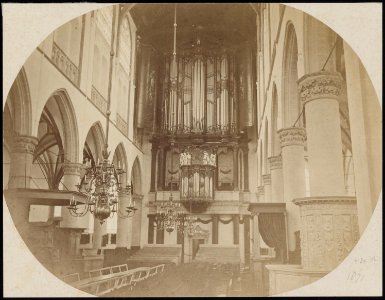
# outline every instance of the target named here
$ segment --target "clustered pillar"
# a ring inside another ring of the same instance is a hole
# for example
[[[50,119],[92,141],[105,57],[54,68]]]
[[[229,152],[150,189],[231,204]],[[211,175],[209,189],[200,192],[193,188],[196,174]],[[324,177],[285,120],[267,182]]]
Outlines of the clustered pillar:
[[[121,248],[130,249],[131,247],[132,224],[132,217],[124,218],[122,218],[118,216],[117,221],[116,247],[117,248]],[[130,204],[130,199],[131,195],[126,192],[120,192],[118,196],[119,197],[118,202],[119,200],[119,209],[121,210],[122,214],[126,214],[126,209]]]
[[[282,162],[282,157],[280,156],[272,156],[274,157],[269,157],[270,171],[271,183],[271,201],[274,202],[280,202],[278,203],[284,202],[283,193],[283,183]]]
[[[12,143],[12,148],[10,170],[10,176],[8,185],[8,189],[25,188],[30,188],[31,172],[34,151],[38,143],[38,139],[31,136],[14,136]],[[7,201],[7,205],[9,209],[16,228],[17,228],[23,238],[25,233],[28,231],[29,223],[29,203],[16,198],[10,197],[10,201]]]
[[[62,179],[63,189],[70,191],[77,191],[76,185],[79,183],[82,169],[82,164],[78,163],[66,163],[63,167],[64,174]],[[88,228],[89,214],[83,217],[79,217],[71,216],[69,211],[65,205],[61,209],[61,215],[62,219],[61,223],[61,227],[68,228]]]
[[[294,203],[300,207],[301,219],[301,259],[303,268],[314,270],[331,271],[343,260],[355,245],[359,237],[358,228],[356,201],[355,197],[345,196],[341,133],[339,111],[339,99],[342,83],[342,77],[338,73],[322,71],[303,76],[299,81],[299,95],[305,106],[307,133],[307,141],[309,165],[310,187],[311,196],[295,199]]]
[[[299,210],[297,206],[292,203],[293,199],[305,196],[305,156],[304,149],[306,134],[305,129],[300,127],[292,127],[290,128],[285,128],[278,131],[280,138],[282,153],[282,161],[284,196],[284,201],[286,204],[286,209],[288,213],[288,231],[289,251],[294,251],[296,247],[295,232],[299,230]]]

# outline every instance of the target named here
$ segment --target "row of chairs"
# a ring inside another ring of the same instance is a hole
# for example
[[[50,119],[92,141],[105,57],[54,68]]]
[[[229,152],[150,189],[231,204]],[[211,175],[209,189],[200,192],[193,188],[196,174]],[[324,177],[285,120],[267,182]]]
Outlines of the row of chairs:
[[[120,265],[90,270],[88,273],[89,277],[84,279],[80,279],[79,273],[68,274],[61,279],[66,282],[82,290],[98,296],[108,293],[114,290],[119,289],[125,286],[129,286],[131,291],[137,283],[164,271],[165,264],[162,264],[151,267],[143,267],[129,270],[127,264]]]

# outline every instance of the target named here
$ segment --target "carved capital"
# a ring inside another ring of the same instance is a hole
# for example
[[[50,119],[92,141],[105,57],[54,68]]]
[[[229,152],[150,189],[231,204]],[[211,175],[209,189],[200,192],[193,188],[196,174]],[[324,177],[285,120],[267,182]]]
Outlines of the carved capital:
[[[282,157],[280,156],[272,156],[274,157],[270,157],[268,158],[270,165],[270,169],[273,170],[278,169],[282,169]]]
[[[299,96],[303,104],[313,100],[325,98],[330,99],[334,99],[338,100],[341,92],[342,84],[343,80],[342,76],[338,73],[332,72],[323,71],[319,72],[308,74],[304,76],[298,80],[298,84]]]
[[[20,136],[22,135],[13,137],[12,146],[12,152],[15,153],[22,153],[33,154],[38,143],[38,139],[36,137],[28,136]]]
[[[271,176],[270,174],[266,174],[262,176],[264,185],[266,186],[267,185],[271,185]]]
[[[64,176],[65,175],[80,175],[83,167],[83,165],[79,163],[67,163],[63,165]]]
[[[296,145],[304,146],[304,145],[306,138],[306,131],[304,128],[300,127],[289,127],[291,128],[286,128],[282,129],[277,132],[279,134],[281,147]]]
[[[257,190],[259,196],[263,196],[265,192],[264,187],[265,186],[259,186],[258,185]]]

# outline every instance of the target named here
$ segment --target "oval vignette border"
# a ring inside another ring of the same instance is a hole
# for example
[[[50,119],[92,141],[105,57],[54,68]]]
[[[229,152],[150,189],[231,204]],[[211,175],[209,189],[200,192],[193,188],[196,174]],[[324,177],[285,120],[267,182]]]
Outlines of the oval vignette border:
[[[368,72],[382,107],[382,92],[381,88],[382,74],[382,33],[381,29],[382,17],[382,6],[378,3],[304,3],[300,4],[283,3],[308,13],[328,25],[345,39],[360,58]],[[322,279],[310,285],[282,294],[289,296],[333,296],[364,295],[370,291],[375,295],[382,295],[382,272],[381,268],[382,254],[382,231],[382,191],[379,200],[368,226],[357,245],[342,264]],[[28,296],[78,297],[91,296],[67,285],[46,270],[34,257],[21,239],[14,226],[3,197],[3,260],[4,288],[3,297]],[[16,40],[25,36],[26,32],[20,34],[21,27],[9,28],[16,22],[26,22],[24,18],[28,12],[28,22],[33,18],[34,11],[38,11],[39,16],[44,16],[42,4],[2,4],[4,20],[4,27],[8,26],[3,43],[4,47],[3,57],[5,64],[3,71],[3,107],[11,85],[19,70],[34,49],[32,36],[41,37],[37,42],[36,46],[47,37],[41,35],[42,27],[49,28],[47,35],[58,27],[49,23],[53,19],[60,25],[75,17],[94,9],[113,4],[69,3],[65,4],[47,4],[47,19],[43,24],[38,17],[34,19],[35,24],[31,23],[27,26],[37,30],[33,33],[28,31],[28,39],[22,43],[9,43],[6,37]],[[347,282],[347,278],[350,273],[362,270],[362,266],[358,266],[354,259],[362,257],[373,257],[377,258],[377,265],[367,265],[363,274],[366,279],[361,282]],[[374,42],[374,54],[369,51],[365,51],[368,43],[361,41]],[[356,16],[363,16],[372,22],[358,22]],[[62,8],[68,8],[53,11],[53,5]],[[11,57],[16,57],[16,60],[7,60]],[[7,61],[12,61],[12,65],[7,65]],[[25,52],[26,57],[19,54]]]

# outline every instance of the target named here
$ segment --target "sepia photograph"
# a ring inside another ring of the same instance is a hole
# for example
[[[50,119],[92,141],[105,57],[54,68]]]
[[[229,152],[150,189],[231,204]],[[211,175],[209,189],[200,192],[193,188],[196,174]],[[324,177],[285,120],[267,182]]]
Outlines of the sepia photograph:
[[[382,296],[382,291],[382,4],[376,3],[286,3],[125,3],[3,4],[3,190],[4,296],[129,297],[238,297],[297,296]]]

